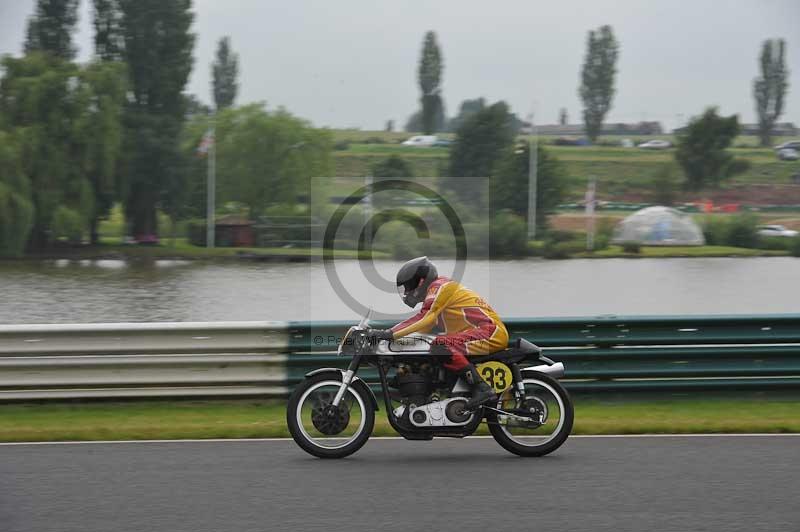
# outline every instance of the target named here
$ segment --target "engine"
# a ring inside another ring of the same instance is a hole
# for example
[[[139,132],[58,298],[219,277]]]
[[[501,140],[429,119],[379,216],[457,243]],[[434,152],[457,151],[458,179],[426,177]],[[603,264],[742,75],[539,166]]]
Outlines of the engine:
[[[435,393],[437,384],[441,384],[437,369],[433,367],[428,363],[398,364],[396,376],[390,380],[390,386],[397,389],[400,394],[401,406],[395,409],[395,415],[408,420],[413,425],[419,427],[440,427],[465,425],[473,419],[473,414],[463,412],[467,400],[462,397],[453,397],[442,400]]]

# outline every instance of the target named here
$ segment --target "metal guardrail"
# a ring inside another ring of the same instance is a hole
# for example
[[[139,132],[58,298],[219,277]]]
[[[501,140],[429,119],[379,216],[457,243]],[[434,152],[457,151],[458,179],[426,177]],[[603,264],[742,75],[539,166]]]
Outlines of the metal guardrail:
[[[336,345],[351,323],[339,322],[241,322],[233,323],[170,323],[0,326],[0,400],[182,396],[285,396],[308,370],[328,366],[342,367],[348,362],[335,356]],[[566,363],[566,386],[573,392],[677,391],[800,388],[800,315],[762,315],[756,316],[615,316],[505,320],[512,338],[523,337],[542,346],[547,357]],[[364,372],[367,382],[375,374]]]

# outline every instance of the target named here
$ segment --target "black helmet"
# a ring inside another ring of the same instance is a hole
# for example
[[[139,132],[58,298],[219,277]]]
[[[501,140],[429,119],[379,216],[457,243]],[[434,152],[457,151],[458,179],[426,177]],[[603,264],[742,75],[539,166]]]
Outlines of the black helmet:
[[[397,289],[404,303],[412,308],[424,300],[428,289],[432,283],[438,276],[438,272],[436,267],[425,255],[411,260],[405,263],[398,271],[396,281],[397,285]]]

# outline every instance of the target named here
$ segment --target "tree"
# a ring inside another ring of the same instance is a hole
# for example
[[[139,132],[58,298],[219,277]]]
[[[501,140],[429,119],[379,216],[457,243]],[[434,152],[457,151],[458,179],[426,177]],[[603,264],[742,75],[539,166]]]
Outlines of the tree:
[[[568,113],[566,108],[561,108],[559,114],[559,124],[562,125],[567,125],[568,123]]]
[[[230,46],[230,38],[226,36],[219,40],[215,60],[212,64],[212,89],[214,100],[217,110],[223,109],[232,106],[236,97],[238,89],[237,81],[238,69],[238,54],[233,53]]]
[[[124,47],[123,37],[121,27],[121,20],[122,14],[120,10],[119,0],[93,0],[94,10],[94,16],[93,23],[95,31],[94,41],[95,47],[95,54],[104,61],[118,61],[122,59],[122,54]]]
[[[191,0],[118,0],[121,13],[120,26],[124,43],[123,57],[128,66],[130,96],[125,112],[125,184],[123,195],[130,232],[134,235],[158,234],[156,211],[166,192],[183,190],[180,182],[184,176],[178,156],[180,134],[185,117],[186,100],[183,91],[192,68],[192,54],[195,36],[189,31],[192,23]],[[172,201],[167,201],[167,205],[177,205]]]
[[[464,177],[490,177],[496,164],[506,153],[513,141],[512,116],[507,105],[501,101],[485,108],[468,118],[458,129],[455,141],[450,152],[449,176],[442,178],[443,187],[456,193],[462,200],[474,202],[480,198],[482,190],[476,190],[478,183],[472,179],[460,179]]]
[[[505,156],[500,162],[490,181],[490,188],[492,212],[507,210],[527,220],[530,159],[530,145],[526,143],[514,150],[508,150]],[[566,174],[563,165],[543,147],[539,145],[537,155],[537,194],[536,225],[540,228],[546,228],[547,215],[553,213],[558,205],[564,201]]]
[[[461,102],[458,114],[449,121],[448,126],[448,131],[455,131],[470,117],[486,107],[486,100],[481,96],[480,98],[468,99]]]
[[[421,113],[422,131],[426,134],[431,134],[437,131],[437,115],[443,115],[443,103],[440,91],[441,75],[443,66],[441,54],[434,31],[426,32],[418,68],[418,80],[421,91]]]
[[[118,195],[117,178],[118,165],[121,152],[123,131],[122,120],[127,84],[127,72],[125,64],[117,61],[98,61],[90,64],[81,71],[81,78],[86,87],[85,100],[87,111],[75,125],[80,138],[84,139],[85,154],[82,160],[82,169],[91,183],[94,194],[93,208],[89,223],[90,243],[95,244],[99,242],[98,227],[100,219],[107,217]]]
[[[715,107],[710,107],[700,116],[692,119],[684,132],[678,135],[677,142],[676,159],[683,169],[686,178],[685,187],[690,190],[699,190],[708,186],[718,186],[721,181],[747,169],[747,160],[735,159],[726,150],[740,131],[737,114],[726,118],[719,116]]]
[[[330,176],[331,168],[330,154],[333,142],[329,131],[314,129],[309,123],[292,115],[285,110],[267,111],[262,104],[252,104],[236,108],[224,109],[216,115],[217,177],[217,203],[236,202],[246,206],[253,217],[263,214],[270,206],[295,204],[297,193],[310,191],[310,176]],[[197,215],[203,213],[205,208],[205,161],[194,157],[188,173],[192,180],[188,185],[189,203]],[[196,114],[186,126],[183,144],[184,154],[194,154],[202,136],[209,129],[211,117]]]
[[[22,58],[4,57],[3,64],[5,74],[0,82],[0,112],[5,118],[4,126],[18,141],[21,171],[29,180],[34,216],[30,244],[32,248],[44,248],[55,238],[68,235],[79,238],[111,200],[113,193],[113,170],[119,151],[120,111],[124,97],[125,67],[115,63],[93,64],[81,67],[47,53],[33,52]]]
[[[7,256],[18,256],[22,254],[29,235],[33,227],[34,213],[29,179],[23,173],[18,147],[11,134],[0,130],[0,257]]]
[[[581,82],[579,93],[584,105],[583,117],[587,136],[594,142],[599,136],[604,119],[610,108],[615,91],[614,84],[619,47],[610,26],[605,25],[596,30],[589,31],[587,41],[587,51],[582,69]]]
[[[783,111],[784,101],[788,86],[788,72],[785,62],[785,42],[782,38],[777,40],[766,40],[763,44],[760,58],[761,76],[755,79],[753,83],[753,92],[756,104],[760,142],[762,147],[770,147],[772,130],[777,120]]]
[[[37,51],[47,52],[59,58],[69,60],[75,56],[75,50],[72,45],[71,36],[77,22],[77,14],[78,0],[38,0],[34,14],[29,18],[24,49],[26,53]]]

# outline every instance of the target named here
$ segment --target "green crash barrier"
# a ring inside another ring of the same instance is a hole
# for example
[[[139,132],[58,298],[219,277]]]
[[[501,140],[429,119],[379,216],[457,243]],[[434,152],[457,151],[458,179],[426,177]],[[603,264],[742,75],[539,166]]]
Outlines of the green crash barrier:
[[[565,385],[573,392],[677,391],[800,388],[800,315],[716,315],[712,316],[614,316],[547,318],[509,318],[505,320],[511,339],[522,337],[542,347],[545,356],[566,365]],[[345,368],[348,360],[335,356],[336,346],[351,324],[343,322],[289,322],[290,347],[287,362],[288,388],[295,386],[308,371],[321,367]],[[375,370],[368,369],[361,372],[367,382],[376,382]],[[385,327],[392,324],[380,322],[372,326]]]

